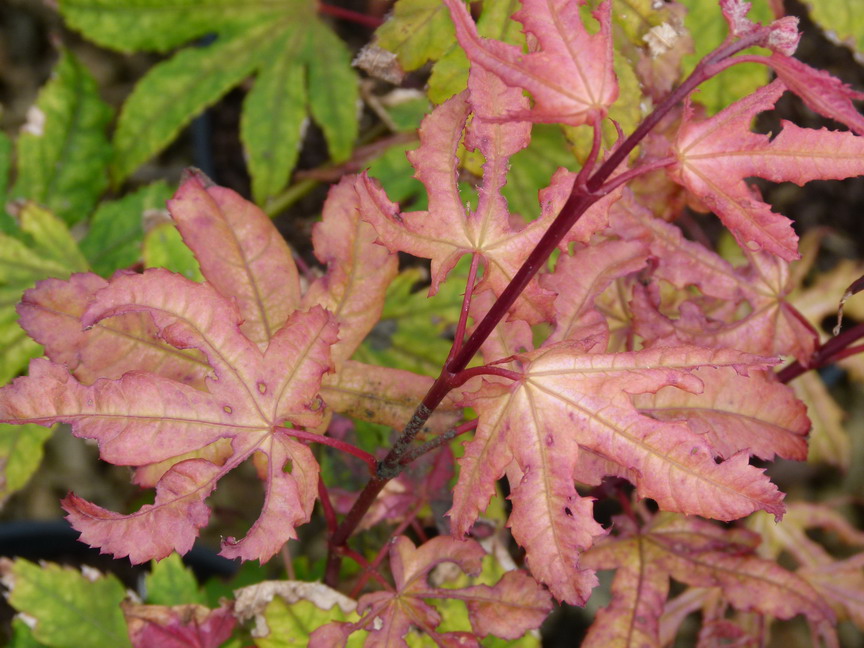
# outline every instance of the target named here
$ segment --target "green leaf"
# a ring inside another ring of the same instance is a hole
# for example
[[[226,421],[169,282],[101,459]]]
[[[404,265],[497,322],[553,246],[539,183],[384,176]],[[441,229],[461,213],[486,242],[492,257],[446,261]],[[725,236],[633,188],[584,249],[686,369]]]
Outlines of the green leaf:
[[[12,233],[16,228],[14,221],[9,214],[6,208],[10,172],[12,161],[12,143],[10,138],[4,133],[0,132],[0,233]]]
[[[864,15],[861,11],[860,3],[856,0],[804,0],[804,4],[808,7],[810,17],[832,41],[849,47],[860,62],[864,51]]]
[[[538,192],[549,184],[549,179],[560,166],[574,171],[579,166],[576,159],[572,153],[560,128],[552,125],[537,124],[532,127],[531,141],[529,146],[515,154],[510,161],[511,166],[507,180],[502,192],[507,200],[510,212],[521,215],[525,220],[531,220],[539,215],[540,209]]]
[[[60,0],[60,10],[67,24],[91,40],[105,47],[123,52],[150,50],[163,52],[203,35],[220,30],[247,16],[266,12],[272,14],[274,10],[273,3],[266,0],[249,0],[245,2],[226,2],[222,0]]]
[[[38,642],[33,635],[33,631],[20,617],[16,616],[12,621],[12,638],[7,648],[49,648],[44,644]]]
[[[141,245],[144,235],[143,220],[147,211],[165,209],[165,202],[171,197],[172,191],[164,182],[156,182],[118,200],[101,203],[93,215],[88,232],[81,241],[80,248],[91,264],[94,271],[106,277],[111,275],[115,270],[129,267],[141,259]]]
[[[115,153],[112,169],[114,180],[119,184],[140,165],[166,146],[195,115],[218,100],[230,89],[252,73],[261,60],[263,46],[280,31],[280,25],[269,20],[221,36],[209,47],[184,49],[170,59],[153,67],[137,84],[122,109],[114,139]]]
[[[203,281],[203,276],[200,271],[199,265],[191,250],[185,245],[179,232],[172,222],[161,222],[145,234],[142,251],[145,267],[162,267],[181,274],[195,281]]]
[[[111,149],[105,132],[111,117],[111,109],[100,99],[95,81],[86,69],[68,52],[63,52],[55,69],[53,77],[42,90],[37,101],[28,114],[28,120],[17,143],[18,178],[13,190],[13,196],[35,201],[49,208],[68,223],[75,223],[88,215],[107,186],[106,170],[111,156]]]
[[[769,69],[763,65],[747,63],[735,65],[733,69],[722,72],[717,76],[702,84],[692,97],[707,108],[709,114],[713,114],[768,83],[770,76]],[[683,78],[690,74],[701,58],[721,44],[728,34],[728,25],[723,17],[718,3],[706,3],[702,0],[680,0],[688,10],[685,20],[685,25],[692,35],[695,51],[683,59],[684,73]],[[748,18],[756,22],[768,23],[774,18],[767,0],[753,0]],[[750,48],[745,53],[767,52],[760,48]]]
[[[153,564],[151,573],[145,577],[146,595],[147,604],[169,606],[191,604],[195,603],[206,604],[206,598],[200,591],[195,577],[191,570],[185,567],[179,555],[174,553],[166,558]]]
[[[15,305],[20,301],[22,293],[40,280],[49,277],[67,278],[72,272],[86,271],[88,266],[64,222],[46,210],[28,202],[21,210],[19,216],[21,225],[15,236],[0,233],[0,348],[4,349],[0,357],[0,385],[13,377],[26,365],[28,360],[41,352],[41,347],[29,338],[18,325]]]
[[[283,189],[297,160],[305,119],[310,114],[323,131],[332,159],[339,162],[349,158],[357,135],[358,87],[348,48],[316,15],[316,4],[310,0],[206,0],[202,2],[163,0],[64,0],[63,12],[74,26],[101,43],[127,52],[142,48],[164,50],[196,36],[216,34],[216,41],[205,47],[183,49],[168,60],[153,67],[138,83],[122,109],[115,135],[112,175],[117,185],[130,175],[138,166],[166,147],[196,115],[246,78],[257,73],[257,79],[245,102],[240,134],[246,149],[255,200],[262,203]],[[136,36],[125,40],[116,30],[131,30]]]
[[[376,30],[377,45],[396,54],[401,65],[406,70],[415,70],[428,61],[440,59],[455,41],[455,32],[447,7],[439,0],[397,0],[391,18]]]
[[[30,424],[24,425],[10,425],[0,424],[0,503],[4,502],[13,493],[24,487],[41,463],[45,441],[53,435],[53,429]]]
[[[448,51],[434,64],[428,85],[428,93],[430,100],[437,104],[464,90],[467,86],[469,63],[464,51],[456,42],[454,34]],[[518,0],[485,0],[482,14],[478,20],[477,25],[479,35],[485,38],[489,38],[516,45],[522,46],[526,43],[521,24],[510,18],[521,6]]]
[[[351,55],[344,43],[319,21],[311,21],[308,26],[310,33],[306,55],[309,72],[308,76],[310,111],[316,122],[323,130],[331,157],[337,162],[346,160],[350,155],[357,132],[358,93],[356,78],[351,68]]]
[[[354,355],[355,360],[375,365],[404,369],[436,377],[450,350],[451,342],[443,336],[458,321],[467,273],[467,265],[463,259],[452,271],[436,296],[428,299],[425,287],[415,292],[414,287],[425,279],[425,273],[418,268],[411,268],[399,274],[389,286],[381,319]]]
[[[372,162],[368,170],[369,175],[379,180],[390,198],[395,202],[404,203],[410,199],[406,206],[412,209],[421,210],[426,208],[426,194],[422,184],[413,175],[414,171],[405,155],[408,149],[416,148],[416,143],[411,143],[394,146],[390,148]]]
[[[124,587],[115,576],[95,575],[91,569],[87,574],[71,569],[48,563],[38,566],[21,558],[14,561],[3,559],[0,566],[4,581],[10,588],[8,599],[11,606],[35,619],[36,623],[33,634],[36,640],[54,648],[123,648],[130,645],[120,604],[126,595]]]
[[[260,204],[284,187],[297,160],[302,142],[301,138],[306,115],[306,86],[304,68],[296,64],[296,59],[306,46],[307,36],[302,29],[296,27],[285,33],[268,57],[273,62],[259,73],[254,86],[245,99],[243,113],[241,117],[241,138],[247,151],[253,198]]]
[[[264,612],[269,634],[265,637],[256,638],[257,648],[286,648],[308,646],[310,633],[324,624],[334,621],[347,621],[356,622],[359,618],[356,613],[345,614],[337,604],[329,610],[322,610],[309,601],[303,600],[290,604],[277,595],[268,604]],[[356,632],[350,637],[346,645],[350,648],[362,647],[366,632]]]

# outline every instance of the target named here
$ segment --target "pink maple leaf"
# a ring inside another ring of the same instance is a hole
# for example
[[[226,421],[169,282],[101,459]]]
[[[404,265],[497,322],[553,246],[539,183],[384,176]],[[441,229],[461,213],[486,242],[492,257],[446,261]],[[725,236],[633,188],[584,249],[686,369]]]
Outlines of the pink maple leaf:
[[[760,509],[782,515],[782,495],[761,471],[748,465],[747,451],[738,452],[721,463],[715,462],[716,453],[707,440],[682,423],[655,419],[638,412],[632,396],[653,393],[666,386],[696,394],[705,389],[695,370],[706,365],[740,370],[762,368],[772,360],[737,352],[680,346],[613,354],[585,353],[589,343],[561,342],[518,357],[523,367],[523,379],[510,384],[487,383],[466,401],[479,412],[480,421],[474,439],[467,443],[450,515],[457,538],[467,532],[492,495],[495,481],[507,472],[514,509],[509,523],[515,539],[526,549],[526,559],[533,575],[548,586],[557,598],[575,604],[583,604],[596,581],[592,573],[579,565],[579,555],[605,532],[593,519],[591,501],[578,495],[573,483],[583,448],[610,462],[614,472],[633,479],[640,495],[655,499],[662,509],[728,520],[742,517]]]
[[[440,588],[429,583],[429,576],[433,568],[442,563],[452,563],[465,573],[475,575],[480,573],[484,550],[475,540],[461,541],[440,535],[416,548],[405,536],[395,538],[390,550],[390,564],[396,591],[375,592],[361,596],[356,611],[363,616],[357,623],[332,623],[320,628],[311,635],[310,648],[321,648],[342,644],[354,630],[368,630],[367,646],[408,646],[404,638],[413,625],[433,637],[437,645],[458,646],[479,646],[478,638],[490,634],[507,639],[517,639],[529,630],[539,626],[552,608],[551,596],[526,573],[517,570],[508,572],[494,585],[477,585],[460,588]],[[462,632],[438,632],[437,628],[443,620],[438,610],[427,601],[440,598],[461,600],[465,603],[474,634]]]
[[[494,40],[481,39],[464,3],[459,0],[444,0],[450,10],[456,29],[457,37],[473,66],[492,73],[512,88],[527,89],[532,95],[536,104],[530,111],[513,107],[498,119],[523,120],[579,126],[604,116],[608,107],[618,98],[618,87],[613,65],[611,22],[611,2],[605,0],[593,14],[601,26],[598,33],[590,34],[581,20],[580,8],[585,4],[584,0],[523,0],[521,10],[514,15],[537,45],[536,50],[525,53],[521,48]],[[488,114],[480,109],[479,117],[488,118]]]

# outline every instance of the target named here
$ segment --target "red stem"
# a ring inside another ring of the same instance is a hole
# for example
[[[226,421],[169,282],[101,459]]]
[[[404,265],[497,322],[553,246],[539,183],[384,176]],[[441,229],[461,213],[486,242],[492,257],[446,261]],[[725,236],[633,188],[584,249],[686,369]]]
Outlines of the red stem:
[[[496,375],[516,381],[523,379],[523,375],[515,371],[493,366],[486,365],[463,370],[453,377],[451,384],[452,388],[457,388],[472,378],[479,375]]]
[[[466,285],[466,289],[463,300],[462,308],[454,337],[454,342],[448,355],[447,364],[463,345],[469,311],[478,268],[480,255],[474,251],[472,258]]]
[[[809,370],[817,369],[854,354],[860,350],[864,350],[863,346],[849,347],[855,342],[864,337],[864,324],[859,324],[826,341],[813,355],[809,363],[805,366],[797,360],[778,372],[777,377],[780,382],[787,383]]]
[[[603,195],[604,184],[644,138],[679,102],[683,100],[697,87],[719,71],[718,65],[728,58],[762,40],[768,28],[763,27],[735,42],[725,44],[703,58],[691,74],[679,87],[672,91],[618,148],[614,149],[605,161],[583,186],[575,182],[571,194],[558,215],[520,268],[467,340],[444,366],[387,456],[379,463],[377,473],[368,483],[331,539],[325,582],[333,587],[338,580],[339,560],[335,549],[345,544],[386,482],[400,471],[403,457],[429,417],[453,387],[454,377],[462,372],[535,275],[546,263],[552,252],[581,216]]]
[[[350,454],[364,461],[369,467],[372,474],[376,472],[378,465],[377,461],[374,456],[351,444],[322,435],[310,433],[305,431],[293,428],[278,428],[290,436],[304,440],[329,446]]]
[[[324,482],[319,474],[318,487],[318,493],[327,527],[328,531],[330,534],[334,533],[338,525],[336,514],[329,496],[329,493]]]
[[[336,6],[319,3],[318,8],[319,13],[332,16],[341,19],[353,22],[374,29],[375,29],[385,22],[379,18]]]
[[[356,562],[364,571],[366,573],[380,584],[387,590],[392,592],[394,589],[391,584],[386,581],[375,569],[371,567],[368,561],[360,554],[345,546],[340,549],[341,554],[350,558]]]

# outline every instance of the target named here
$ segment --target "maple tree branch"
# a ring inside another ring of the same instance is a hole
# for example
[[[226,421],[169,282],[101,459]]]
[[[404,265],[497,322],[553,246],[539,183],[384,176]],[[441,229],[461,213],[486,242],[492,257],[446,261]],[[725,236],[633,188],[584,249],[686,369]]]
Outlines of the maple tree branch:
[[[864,350],[863,346],[850,347],[851,344],[864,337],[864,323],[855,326],[826,341],[814,353],[809,363],[805,365],[798,361],[793,362],[777,372],[777,377],[780,382],[787,383],[810,370],[820,368],[858,352],[852,349],[859,349]]]
[[[458,436],[472,430],[476,429],[478,423],[478,419],[474,419],[454,428],[452,428],[432,439],[418,446],[414,447],[404,454],[400,460],[400,465],[404,465],[429,452],[447,443]]]
[[[610,193],[620,186],[632,180],[637,177],[645,174],[672,165],[678,160],[672,157],[667,157],[650,163],[640,165],[635,168],[616,176],[602,187],[600,191],[603,195]]]
[[[329,493],[323,481],[323,479],[319,474],[318,487],[318,494],[321,504],[325,520],[328,530],[331,534],[334,533],[338,525],[336,514],[329,496]]]
[[[351,444],[343,441],[293,428],[287,428],[281,427],[280,430],[291,436],[302,440],[329,446],[350,454],[360,459],[366,463],[373,475],[377,468],[378,463],[374,456]]]
[[[475,285],[477,272],[479,264],[479,253],[473,252],[472,258],[466,285],[466,290],[463,299],[462,308],[454,337],[454,341],[447,359],[448,363],[461,347],[464,339],[473,291]]]
[[[347,539],[351,536],[374,501],[389,480],[374,475],[360,493],[348,513],[331,536],[329,543],[327,563],[325,569],[325,575],[324,582],[334,588],[339,583],[340,553],[346,545]]]
[[[594,168],[600,152],[602,144],[602,135],[599,116],[595,116],[592,124],[593,130],[593,137],[592,148],[577,176],[574,182],[574,188],[584,189],[586,186],[586,182],[589,175]]]
[[[345,556],[355,561],[363,570],[367,574],[375,580],[387,590],[392,592],[394,589],[391,584],[386,581],[377,571],[377,568],[373,568],[367,560],[362,555],[346,546],[341,548],[340,553]]]
[[[452,378],[451,383],[452,388],[459,387],[472,378],[479,375],[495,375],[517,381],[522,379],[523,375],[515,371],[489,365],[485,365],[480,367],[475,367],[461,371]]]
[[[326,4],[318,2],[317,9],[319,13],[359,24],[372,29],[376,29],[383,24],[383,20],[379,18],[351,10],[336,6]]]
[[[325,582],[332,585],[338,581],[339,559],[334,549],[344,545],[384,485],[401,470],[401,461],[420,429],[454,386],[454,377],[462,372],[535,275],[546,263],[552,252],[577,221],[602,195],[601,191],[605,183],[641,141],[679,102],[683,100],[699,85],[719,72],[717,64],[762,40],[768,28],[763,27],[731,43],[725,44],[703,58],[688,78],[665,98],[587,180],[583,188],[575,181],[571,193],[558,215],[506,287],[463,345],[444,366],[440,374],[426,394],[391,450],[378,467],[378,471],[361,492],[348,514],[331,538]]]

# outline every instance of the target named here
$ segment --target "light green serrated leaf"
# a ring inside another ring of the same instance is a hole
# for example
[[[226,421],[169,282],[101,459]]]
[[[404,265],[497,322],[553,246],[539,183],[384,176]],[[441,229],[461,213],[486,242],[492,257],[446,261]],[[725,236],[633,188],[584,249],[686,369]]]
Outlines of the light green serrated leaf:
[[[19,301],[23,290],[7,291],[0,289],[0,298],[4,302],[0,308],[0,348],[4,349],[0,357],[0,385],[5,384],[17,375],[26,366],[30,359],[36,357],[42,353],[42,347],[30,338],[18,324],[14,305]]]
[[[88,264],[66,225],[49,211],[30,203],[24,206],[20,214],[21,231],[30,236],[33,242],[32,249],[42,259],[51,261],[63,267],[63,273],[49,276],[67,276],[73,272],[85,272],[88,268]]]
[[[37,101],[28,114],[28,120],[17,142],[17,164],[18,176],[12,193],[13,197],[35,201],[49,208],[68,223],[74,223],[88,216],[99,197],[107,186],[106,170],[111,156],[111,148],[106,135],[106,129],[111,117],[111,109],[99,96],[97,84],[88,71],[69,52],[63,52],[55,69],[53,76],[40,93]]]
[[[409,269],[399,274],[388,288],[381,318],[354,355],[355,360],[375,365],[404,369],[436,377],[450,350],[451,342],[443,335],[458,322],[467,273],[466,257],[451,272],[446,282],[442,284],[437,295],[428,299],[426,289],[412,290],[425,277],[424,272],[418,268]]]
[[[770,76],[769,69],[763,65],[747,63],[737,65],[702,84],[692,96],[693,100],[705,106],[709,114],[713,114],[768,83]],[[688,9],[684,24],[692,35],[695,52],[683,58],[684,77],[688,76],[702,58],[721,44],[728,34],[728,26],[717,3],[706,3],[702,0],[679,0]],[[767,0],[752,0],[752,8],[747,17],[755,22],[768,23],[774,18]],[[750,48],[745,53],[767,52],[761,48]]]
[[[241,138],[247,153],[249,169],[252,180],[252,194],[257,203],[262,204],[285,186],[299,156],[303,127],[306,117],[306,106],[307,98],[304,68],[297,65],[297,58],[305,48],[308,35],[297,25],[285,33],[275,45],[268,57],[271,63],[264,67],[258,75],[253,88],[246,97],[241,118]]]
[[[116,183],[121,182],[142,163],[164,148],[195,115],[218,100],[230,89],[252,73],[259,64],[269,42],[281,29],[280,23],[267,20],[244,29],[238,28],[230,34],[223,33],[217,41],[208,47],[184,49],[170,59],[153,67],[137,84],[122,109],[114,139],[115,155],[112,166],[112,173]]]
[[[398,0],[390,17],[376,32],[377,45],[396,54],[401,65],[406,70],[415,70],[430,60],[437,60],[451,47],[455,39],[455,31],[446,6],[439,0]]]
[[[81,250],[90,262],[94,271],[106,277],[118,269],[129,267],[141,259],[141,244],[143,240],[143,220],[145,213],[151,210],[165,209],[166,201],[171,197],[172,191],[165,183],[160,181],[139,189],[133,193],[115,201],[110,201],[100,204],[93,216],[87,233],[80,243]]]
[[[428,84],[428,96],[434,103],[438,104],[467,88],[469,63],[464,51],[457,43],[454,34],[451,43],[446,52],[434,65]],[[483,5],[483,11],[477,23],[478,32],[480,36],[520,46],[526,44],[521,24],[510,18],[520,7],[518,0],[486,0]]]
[[[152,571],[145,577],[146,599],[147,604],[169,606],[189,604],[206,604],[206,598],[200,591],[195,577],[191,570],[184,566],[179,554],[173,553],[166,558],[153,564]]]
[[[130,646],[125,621],[119,605],[126,595],[123,585],[112,575],[90,578],[78,571],[48,563],[38,566],[21,558],[13,562],[6,560],[3,565],[4,580],[11,581],[11,590],[8,599],[11,606],[37,620],[32,635],[39,641],[53,648],[124,648]]]
[[[525,220],[531,220],[539,216],[540,208],[538,195],[539,190],[547,186],[552,175],[558,168],[563,167],[573,170],[578,169],[579,165],[559,127],[551,125],[537,124],[532,129],[531,141],[529,146],[515,154],[510,161],[511,165],[506,184],[502,191],[508,202],[509,212],[521,215]]]
[[[409,210],[426,210],[427,198],[423,185],[413,176],[414,170],[411,166],[406,156],[406,152],[410,149],[416,148],[416,143],[393,146],[388,149],[371,163],[368,170],[370,176],[380,181],[390,199],[396,202],[405,204]]]
[[[832,41],[845,46],[852,50],[859,62],[864,61],[864,14],[861,10],[861,6],[858,0],[803,0],[809,11],[810,17]]]
[[[22,207],[19,216],[21,224],[16,236],[0,233],[0,348],[4,349],[0,357],[0,384],[3,384],[15,376],[26,365],[28,360],[41,352],[41,347],[29,338],[18,325],[15,306],[20,300],[23,292],[40,280],[49,277],[67,278],[72,272],[87,271],[87,264],[64,222],[46,210],[29,203]]]
[[[4,502],[10,495],[24,487],[41,463],[45,442],[53,435],[53,429],[30,424],[24,425],[12,425],[0,424],[0,505]]]
[[[320,21],[315,20],[309,23],[310,33],[306,49],[306,61],[309,68],[308,81],[310,112],[324,133],[329,152],[334,161],[344,161],[350,156],[358,131],[357,119],[359,94],[356,77],[350,66],[351,54],[343,42]]]
[[[185,245],[179,232],[172,222],[161,222],[145,234],[142,250],[145,267],[164,267],[174,272],[182,274],[188,278],[199,282],[204,280],[199,265],[191,250]]]
[[[322,610],[309,601],[301,600],[289,605],[282,597],[275,596],[263,613],[270,633],[265,637],[256,638],[257,648],[286,648],[307,646],[310,634],[319,627],[333,621],[342,621],[356,622],[359,618],[356,613],[345,614],[337,604],[329,610]],[[346,645],[350,648],[361,648],[367,632],[355,632],[349,639]]]
[[[223,29],[240,19],[244,19],[251,15],[274,12],[274,3],[270,0],[150,0],[60,0],[59,8],[67,24],[91,40],[105,47],[123,52],[132,52],[141,50],[166,51],[197,37]]]

